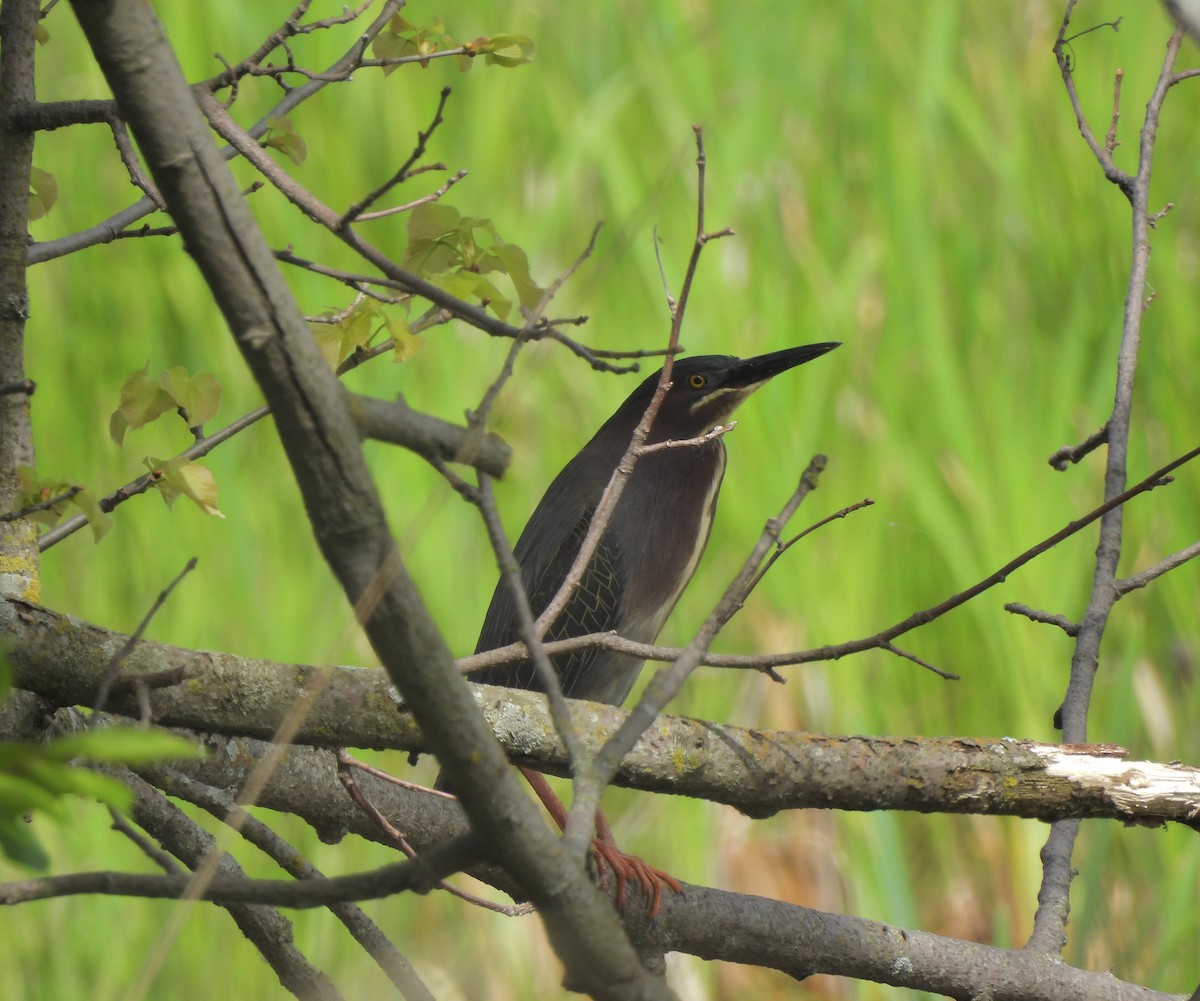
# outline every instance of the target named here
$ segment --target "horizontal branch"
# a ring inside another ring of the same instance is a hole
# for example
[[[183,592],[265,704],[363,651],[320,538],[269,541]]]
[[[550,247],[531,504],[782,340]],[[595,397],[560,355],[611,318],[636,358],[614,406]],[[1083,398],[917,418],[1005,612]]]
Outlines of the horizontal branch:
[[[262,904],[302,909],[343,902],[376,899],[405,891],[428,892],[442,879],[476,862],[480,854],[469,835],[432,847],[417,858],[346,876],[296,880],[246,878],[220,874],[212,876],[197,898],[223,904]],[[0,884],[0,907],[49,898],[83,894],[116,895],[149,898],[183,899],[192,892],[192,873],[148,874],[107,871],[92,871],[18,880]]]
[[[786,809],[901,810],[1024,816],[1034,818],[1095,817],[1195,825],[1200,803],[1200,769],[1123,760],[1123,750],[1106,745],[1045,745],[1008,739],[836,736],[750,729],[663,715],[625,758],[615,784],[725,803],[750,816],[765,816]],[[382,670],[300,666],[142,642],[128,656],[123,679],[167,677],[171,684],[146,686],[154,719],[162,725],[270,739],[301,692],[321,688],[294,740],[301,744],[425,751],[425,740]],[[59,705],[90,705],[111,654],[126,638],[11,598],[0,603],[0,630],[11,638],[10,656],[18,686]],[[549,772],[565,773],[568,759],[540,694],[478,685],[477,698],[491,728],[515,761]],[[589,752],[595,753],[628,716],[616,707],[569,701],[575,727]],[[137,685],[116,687],[107,702],[110,711],[137,717],[139,710]]]
[[[1032,950],[1012,950],[903,928],[856,916],[824,912],[757,896],[684,883],[683,894],[663,897],[661,913],[651,922],[644,908],[628,907],[622,917],[631,936],[640,946],[775,969],[799,980],[818,973],[848,976],[956,997],[1040,1001],[1102,998],[1111,1001],[1166,1001],[1167,995],[1119,981],[1109,973],[1076,969],[1052,955]],[[387,845],[386,836],[346,796],[337,779],[334,755],[328,751],[294,746],[287,749],[259,797],[258,806],[299,815],[331,844],[351,832]],[[440,871],[467,860],[446,858],[436,845],[459,838],[466,830],[464,816],[451,801],[363,776],[359,777],[375,807],[404,829],[423,860]],[[362,892],[362,899],[378,895],[369,880],[394,880],[401,867],[387,866],[375,872],[341,880],[317,880],[306,886],[277,880],[216,880],[206,895],[214,899],[250,899],[290,906],[312,906],[319,898]],[[269,748],[263,741],[210,739],[208,757],[182,762],[178,769],[140,765],[138,772],[171,796],[171,775],[179,769],[199,781],[233,792]],[[34,899],[55,892],[114,892],[158,896],[177,889],[161,877],[88,872],[53,885],[34,880],[0,884],[0,902]],[[44,724],[45,712],[20,694],[0,711],[0,734],[7,736],[10,724],[23,739],[31,739],[29,727]],[[474,867],[470,872],[512,894],[516,887],[495,867]],[[397,889],[409,886],[406,875]],[[82,716],[74,725],[88,725]]]
[[[415,452],[430,460],[464,463],[497,478],[502,477],[511,459],[511,447],[495,433],[456,425],[413,409],[401,400],[385,401],[360,395],[354,397],[355,416],[365,437],[396,444]]]
[[[667,895],[662,911],[646,935],[660,948],[687,953],[704,959],[728,961],[776,969],[798,980],[817,974],[851,977],[968,1001],[984,998],[993,1001],[1182,1001],[1182,995],[1170,995],[1119,980],[1110,971],[1094,972],[1074,968],[1057,955],[1033,950],[999,948],[847,915],[830,914],[777,900],[686,885],[682,896]]]

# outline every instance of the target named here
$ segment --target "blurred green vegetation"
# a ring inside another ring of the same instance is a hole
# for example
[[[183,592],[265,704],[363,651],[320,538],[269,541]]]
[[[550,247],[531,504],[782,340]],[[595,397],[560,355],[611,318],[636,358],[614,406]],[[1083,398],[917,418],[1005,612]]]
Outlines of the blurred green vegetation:
[[[479,65],[463,76],[449,60],[329,88],[291,116],[310,153],[296,177],[337,208],[383,181],[410,152],[446,83],[455,89],[429,157],[471,174],[446,200],[525,248],[542,284],[564,270],[602,219],[599,247],[550,312],[589,315],[585,342],[608,349],[658,346],[668,328],[652,233],[657,229],[668,280],[677,289],[695,226],[694,122],[704,124],[709,161],[708,224],[738,231],[706,249],[682,338],[690,351],[747,354],[834,338],[845,348],[765,388],[741,413],[710,551],[662,639],[683,641],[715,600],[813,452],[828,453],[831,465],[797,521],[803,525],[869,495],[877,505],[825,529],[787,554],[717,644],[724,651],[790,650],[869,634],[972,583],[1098,502],[1103,453],[1060,475],[1045,457],[1093,431],[1109,412],[1129,250],[1128,208],[1080,141],[1051,52],[1059,4],[868,3],[643,0],[598,4],[413,0],[405,15],[417,24],[441,15],[456,38],[516,30],[536,39],[536,63],[513,71]],[[267,421],[211,455],[225,521],[148,496],[119,508],[113,533],[98,546],[81,532],[43,559],[43,601],[89,620],[128,631],[190,555],[201,563],[150,626],[153,639],[286,660],[375,663],[318,551]],[[1005,945],[1021,945],[1031,928],[1045,825],[1009,819],[801,812],[753,823],[722,808],[613,791],[608,798],[621,843],[685,879]],[[901,645],[963,678],[955,684],[883,653],[787,670],[788,683],[702,671],[673,710],[743,725],[851,733],[1056,737],[1050,721],[1065,688],[1071,644],[1060,632],[1007,615],[1006,600],[1079,617],[1089,591],[1095,531],[1087,531]],[[221,425],[260,401],[195,269],[175,239],[124,240],[34,268],[28,347],[39,471],[107,491],[140,473],[143,454],[170,455],[188,444],[182,427],[136,430],[118,451],[106,431],[123,379],[136,368],[212,371],[224,385]],[[1166,990],[1193,988],[1199,876],[1191,833],[1090,822],[1079,840],[1068,959]],[[1171,93],[1158,140],[1153,199],[1176,206],[1156,229],[1130,460],[1134,479],[1196,444],[1194,341],[1200,202],[1195,195],[1197,84]],[[1200,648],[1197,567],[1190,564],[1121,602],[1105,638],[1090,736],[1127,746],[1135,757],[1200,759],[1194,667]],[[8,962],[0,980],[5,998],[122,997],[171,904],[66,898],[7,913]],[[438,897],[368,905],[442,998],[558,997],[557,967],[533,919],[505,920]],[[496,572],[476,516],[416,457],[374,444],[368,450],[413,574],[457,654],[471,651]],[[499,495],[514,534],[551,477],[634,384],[595,373],[562,350],[540,345],[524,353],[493,422],[517,452]],[[1127,15],[1072,44],[1078,85],[1095,130],[1106,130],[1116,68],[1125,69],[1118,163],[1131,168],[1140,120],[1170,29],[1158,6],[1095,2],[1077,9],[1077,28]],[[404,366],[380,360],[348,381],[454,420],[477,403],[508,348],[458,324],[428,333],[426,347]],[[97,223],[132,199],[106,128],[90,126],[41,135],[35,163],[58,178],[60,202],[32,231],[46,241]],[[150,998],[279,997],[283,992],[223,914],[197,909]],[[248,52],[285,16],[285,6],[223,2],[161,9],[186,71],[198,79]],[[1134,571],[1195,540],[1198,473],[1184,467],[1173,486],[1140,499],[1127,511],[1124,571]],[[903,993],[817,977],[800,988],[780,975],[671,960],[686,998],[885,998]],[[39,53],[42,100],[107,96],[65,4],[45,22],[52,39]],[[325,914],[297,914],[297,941],[351,995],[389,997],[387,984]],[[59,868],[145,867],[98,810],[82,808],[73,830],[42,835]],[[353,266],[347,255],[266,188],[251,199],[274,246]],[[335,874],[380,862],[382,850],[357,844],[323,847],[296,824],[284,824],[320,867]],[[343,290],[293,270],[287,275],[310,312],[347,305]],[[295,43],[303,64],[322,66],[346,41],[345,33]],[[404,248],[402,217],[363,226],[370,239],[398,256]],[[247,84],[235,112],[247,123],[276,97],[271,84]],[[416,197],[435,186],[427,175],[398,197]]]

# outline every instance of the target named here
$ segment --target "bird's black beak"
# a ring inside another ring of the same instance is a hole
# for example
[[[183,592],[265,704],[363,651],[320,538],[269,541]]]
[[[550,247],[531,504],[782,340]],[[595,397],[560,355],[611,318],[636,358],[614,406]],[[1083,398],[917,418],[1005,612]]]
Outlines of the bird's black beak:
[[[842,342],[823,342],[778,351],[743,360],[736,364],[729,373],[724,384],[727,388],[743,390],[747,396],[756,388],[780,373],[819,357],[840,346]]]

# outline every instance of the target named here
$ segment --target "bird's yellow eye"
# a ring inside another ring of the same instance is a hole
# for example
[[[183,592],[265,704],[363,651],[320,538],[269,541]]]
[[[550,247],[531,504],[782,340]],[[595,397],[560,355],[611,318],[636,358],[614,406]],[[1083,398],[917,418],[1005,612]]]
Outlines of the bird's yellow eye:
[[[707,379],[701,374],[695,373],[688,377],[688,383],[691,388],[698,390],[703,388],[707,383]]]

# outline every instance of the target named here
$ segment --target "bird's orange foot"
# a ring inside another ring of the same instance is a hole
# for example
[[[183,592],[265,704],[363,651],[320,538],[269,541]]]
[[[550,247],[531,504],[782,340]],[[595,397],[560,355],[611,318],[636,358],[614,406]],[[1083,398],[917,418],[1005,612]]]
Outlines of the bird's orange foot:
[[[597,837],[593,842],[593,851],[600,877],[600,886],[604,888],[606,872],[611,871],[616,881],[615,903],[618,910],[623,912],[626,902],[626,886],[632,879],[640,888],[643,896],[649,899],[649,918],[654,919],[660,913],[663,887],[667,886],[677,894],[682,894],[682,886],[673,876],[650,865],[641,858],[623,853],[611,838]]]

